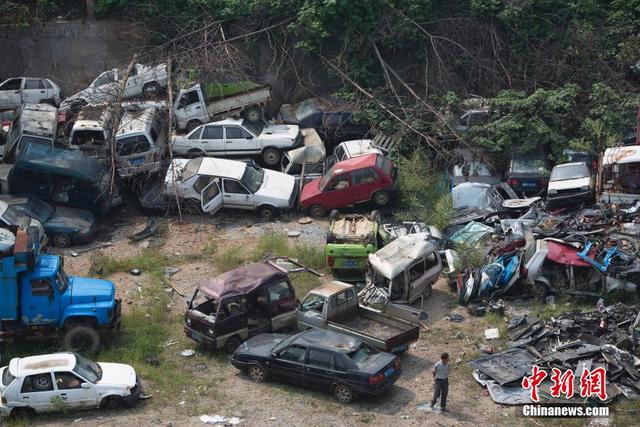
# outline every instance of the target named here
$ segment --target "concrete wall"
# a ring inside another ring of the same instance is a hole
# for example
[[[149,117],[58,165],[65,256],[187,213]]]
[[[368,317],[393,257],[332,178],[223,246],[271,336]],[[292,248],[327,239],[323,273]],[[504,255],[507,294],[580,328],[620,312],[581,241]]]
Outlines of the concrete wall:
[[[92,22],[71,21],[67,22],[55,22],[33,25],[23,28],[0,28],[0,42],[2,59],[0,63],[0,78],[4,79],[10,77],[19,76],[50,77],[61,87],[65,94],[69,95],[85,87],[103,70],[117,66],[126,66],[132,55],[144,45],[145,35],[138,26],[132,23],[117,21],[102,21]]]

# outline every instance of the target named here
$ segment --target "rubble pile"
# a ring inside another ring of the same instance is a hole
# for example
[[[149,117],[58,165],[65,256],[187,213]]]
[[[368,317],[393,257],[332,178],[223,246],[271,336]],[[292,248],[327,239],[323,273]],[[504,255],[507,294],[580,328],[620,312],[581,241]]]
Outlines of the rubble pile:
[[[532,403],[530,391],[522,386],[522,379],[532,371],[534,365],[547,373],[546,378],[538,387],[542,401],[579,403],[587,400],[577,393],[570,399],[553,397],[551,392],[552,382],[552,369],[556,368],[563,372],[572,371],[576,391],[585,368],[591,371],[599,367],[606,369],[606,403],[622,397],[633,400],[640,400],[640,345],[640,308],[619,303],[606,307],[600,302],[596,308],[589,312],[571,311],[546,321],[525,315],[509,320],[507,350],[471,361],[469,365],[474,368],[473,376],[481,385],[486,386],[491,397],[496,403],[516,405]]]

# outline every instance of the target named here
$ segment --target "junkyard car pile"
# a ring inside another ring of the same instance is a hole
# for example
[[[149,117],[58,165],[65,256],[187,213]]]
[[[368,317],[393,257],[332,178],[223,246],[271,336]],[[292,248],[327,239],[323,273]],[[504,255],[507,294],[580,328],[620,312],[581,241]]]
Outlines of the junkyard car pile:
[[[640,345],[640,308],[617,303],[609,307],[600,303],[592,312],[569,311],[547,321],[525,316],[514,317],[509,322],[507,334],[510,340],[507,344],[508,350],[479,358],[469,363],[474,369],[473,376],[482,386],[486,386],[490,396],[497,403],[509,405],[527,404],[532,403],[531,391],[522,386],[524,378],[536,367],[546,374],[537,386],[538,400],[559,403],[578,403],[586,401],[579,389],[587,383],[583,377],[585,373],[598,372],[598,367],[606,370],[606,380],[599,391],[600,402],[606,403],[622,397],[635,400],[640,399]],[[554,390],[553,369],[560,371],[569,379],[571,391],[575,382],[575,392],[567,396],[568,387],[560,396]]]

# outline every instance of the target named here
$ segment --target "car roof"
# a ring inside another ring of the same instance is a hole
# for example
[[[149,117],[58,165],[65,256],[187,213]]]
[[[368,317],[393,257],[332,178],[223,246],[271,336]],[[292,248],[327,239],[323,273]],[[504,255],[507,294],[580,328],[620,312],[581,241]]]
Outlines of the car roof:
[[[573,167],[578,166],[586,166],[585,162],[573,162],[571,163],[564,163],[554,166],[554,169],[557,168]]]
[[[225,272],[206,281],[198,286],[198,290],[219,301],[236,296],[245,295],[251,292],[262,285],[276,279],[288,279],[287,272],[267,262],[259,262],[250,264]]]
[[[399,237],[391,242],[387,245],[373,254],[369,254],[368,258],[369,262],[374,269],[388,279],[392,279],[405,270],[417,259],[423,256],[434,252],[436,248],[433,242],[425,239],[424,233],[418,233]]]
[[[20,116],[20,125],[24,134],[39,136],[53,137],[56,131],[58,123],[58,112],[57,108],[47,104],[24,104],[18,113]]]
[[[331,281],[333,282],[326,283],[315,288],[311,292],[314,294],[323,296],[328,297],[349,288],[353,288],[353,285],[338,281]]]
[[[72,370],[76,364],[76,356],[72,353],[54,353],[49,354],[19,358],[14,358],[10,361],[9,368],[10,373],[15,377],[21,377],[41,373],[61,370],[66,371]]]
[[[333,171],[333,174],[336,175],[343,172],[347,172],[368,167],[375,165],[378,154],[374,153],[349,159],[337,163],[332,167]]]
[[[606,149],[603,158],[603,165],[606,165],[619,163],[619,164],[640,162],[640,146],[627,146],[623,147],[615,147]]]
[[[135,132],[143,132],[152,126],[153,120],[157,110],[155,107],[149,107],[145,108],[132,108],[126,111],[121,118],[117,133],[118,137]]]
[[[349,153],[350,157],[355,157],[360,156],[371,153],[378,153],[382,154],[381,150],[373,145],[373,140],[369,139],[360,139],[354,140],[345,141],[339,144],[341,146]]]
[[[362,341],[352,336],[332,331],[326,330],[310,329],[299,334],[292,344],[299,344],[318,348],[322,348],[338,352],[350,353],[356,350],[362,345]]]
[[[197,173],[199,175],[203,175],[216,176],[224,178],[231,178],[239,180],[241,179],[247,166],[246,163],[232,160],[207,157],[203,157]]]
[[[240,125],[243,123],[243,119],[229,118],[221,120],[209,122],[201,126],[214,125]]]

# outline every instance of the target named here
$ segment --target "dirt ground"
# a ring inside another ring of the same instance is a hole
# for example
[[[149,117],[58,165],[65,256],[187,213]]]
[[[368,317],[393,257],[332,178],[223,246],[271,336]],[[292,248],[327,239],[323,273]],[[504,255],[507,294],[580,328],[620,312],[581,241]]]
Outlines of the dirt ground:
[[[113,411],[95,410],[31,418],[29,425],[64,425],[139,426],[156,425],[175,426],[204,425],[200,420],[201,415],[237,416],[243,419],[243,426],[282,426],[401,425],[405,426],[432,425],[448,426],[465,425],[543,425],[540,421],[528,420],[519,416],[517,408],[495,405],[488,395],[472,378],[466,362],[478,356],[477,343],[484,342],[483,330],[496,318],[473,318],[454,301],[453,295],[444,280],[440,280],[424,306],[429,315],[429,329],[422,330],[420,339],[402,358],[403,374],[389,393],[374,400],[362,400],[349,405],[337,404],[329,394],[276,383],[255,384],[230,365],[226,355],[209,353],[184,336],[180,317],[184,312],[186,299],[167,289],[172,301],[167,307],[167,316],[175,316],[176,320],[162,354],[163,360],[172,360],[177,367],[162,374],[174,376],[181,385],[169,395],[142,377],[144,389],[153,397],[132,408]],[[322,246],[327,221],[314,221],[309,224],[300,224],[296,216],[272,223],[261,223],[251,214],[235,213],[218,218],[188,217],[181,223],[176,218],[168,219],[168,231],[160,251],[173,256],[199,255],[207,244],[215,240],[219,251],[231,245],[253,246],[262,233],[299,231],[300,235],[289,239]],[[124,259],[138,254],[154,241],[130,242],[127,236],[144,228],[147,218],[133,211],[119,213],[117,220],[108,220],[101,223],[97,242],[88,246],[60,251],[65,257],[65,268],[69,274],[87,275],[92,261],[101,255]],[[430,400],[433,390],[432,367],[444,350],[450,353],[451,364],[448,413],[442,414],[418,410],[416,405]],[[180,270],[170,280],[189,297],[200,281],[219,272],[205,259],[194,258],[179,265]],[[118,297],[122,298],[125,311],[141,309],[137,304],[138,294],[148,285],[149,277],[144,271],[138,276],[123,272],[106,277],[116,283]],[[461,313],[465,319],[460,323],[451,322],[447,317],[452,312]],[[182,357],[180,351],[193,348],[197,354],[192,357]],[[85,252],[86,248],[108,242],[110,246]]]

